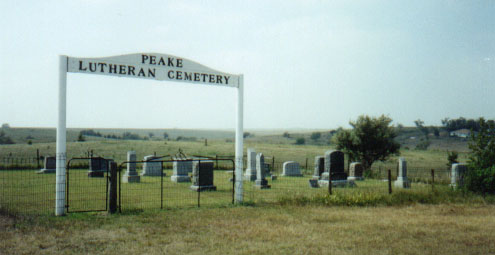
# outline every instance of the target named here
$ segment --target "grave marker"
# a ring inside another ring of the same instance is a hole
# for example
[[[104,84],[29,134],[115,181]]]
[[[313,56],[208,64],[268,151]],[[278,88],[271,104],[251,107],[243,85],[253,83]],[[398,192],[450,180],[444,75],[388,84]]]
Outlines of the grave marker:
[[[362,164],[359,162],[352,162],[349,167],[349,178],[348,176],[347,180],[364,180],[363,173],[364,170]]]
[[[455,189],[459,188],[463,186],[464,186],[464,179],[465,175],[467,172],[467,165],[463,163],[453,163],[451,169],[451,182],[450,186]]]
[[[355,186],[354,180],[347,180],[347,175],[344,170],[344,153],[340,151],[336,150],[330,150],[325,153],[325,163],[324,161],[325,168],[325,172],[322,173],[319,183],[320,186],[328,186],[331,177],[332,187],[336,187]]]
[[[251,148],[248,148],[247,155],[247,167],[245,172],[244,179],[248,181],[255,181],[256,179],[256,175],[257,171],[256,166],[257,165],[256,160],[256,153],[255,149]]]
[[[107,172],[108,168],[108,161],[105,159],[100,157],[96,157],[94,158],[90,158],[89,161],[89,166],[88,177],[104,177],[104,174]]]
[[[261,189],[267,189],[271,188],[271,187],[266,179],[266,170],[264,160],[264,156],[262,153],[258,153],[256,157],[256,162],[257,178],[255,182],[255,187]]]
[[[37,173],[55,173],[56,171],[56,157],[50,156],[48,156],[44,158],[44,168],[38,171]]]
[[[318,180],[320,179],[323,172],[325,171],[324,164],[325,160],[324,162],[325,157],[323,156],[316,156],[315,159],[314,170],[313,179]]]
[[[394,183],[394,187],[399,188],[410,188],[410,182],[407,177],[407,164],[406,160],[402,157],[401,156],[398,160],[399,164],[399,170],[398,174],[397,179]]]
[[[143,176],[162,176],[162,162],[157,162],[153,160],[160,160],[160,157],[156,157],[155,155],[149,155],[144,157],[143,170],[141,174]],[[167,173],[163,173],[164,177]]]
[[[216,187],[213,183],[214,177],[214,162],[209,160],[205,161],[193,161],[192,181],[193,185],[189,189],[200,192],[203,191],[216,191]]]
[[[283,163],[283,171],[282,176],[294,176],[299,177],[303,176],[300,171],[300,166],[298,162],[292,161],[288,161]]]
[[[122,177],[122,183],[139,183],[140,181],[140,177],[137,172],[136,169],[136,152],[134,151],[128,151],[127,154],[127,169],[125,173]]]
[[[177,160],[173,162],[173,173],[171,177],[171,181],[176,182],[189,182],[192,180],[191,179],[187,173],[192,172],[192,164],[193,164],[191,160]]]

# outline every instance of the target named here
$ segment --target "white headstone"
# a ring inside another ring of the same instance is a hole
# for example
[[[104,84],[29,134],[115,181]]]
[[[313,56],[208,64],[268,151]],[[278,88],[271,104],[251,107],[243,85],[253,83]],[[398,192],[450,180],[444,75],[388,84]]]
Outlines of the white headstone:
[[[189,182],[192,180],[191,179],[187,173],[192,172],[192,161],[184,161],[178,160],[173,162],[173,173],[171,177],[171,181],[176,182]]]
[[[252,148],[248,148],[247,155],[247,166],[246,171],[244,176],[244,180],[251,181],[255,181],[256,179],[257,168],[255,167],[257,166],[256,161],[256,151]]]
[[[262,153],[258,153],[256,157],[256,161],[257,177],[255,183],[255,187],[262,189],[266,189],[270,188],[270,185],[268,185],[268,181],[266,179],[266,170],[264,160],[264,156]]]
[[[348,176],[347,180],[364,180],[363,173],[363,167],[361,163],[359,162],[352,162],[349,167],[349,178]]]
[[[394,183],[394,186],[397,188],[410,188],[410,182],[407,177],[407,164],[406,160],[402,157],[400,157],[398,161],[399,161],[399,170],[397,179]]]
[[[467,168],[466,164],[460,163],[454,163],[456,164],[452,164],[451,171],[451,182],[450,186],[454,188],[455,189],[463,186],[464,185],[464,181],[465,173],[467,172]]]
[[[122,177],[122,182],[125,183],[136,183],[140,182],[140,177],[137,172],[136,169],[136,152],[134,151],[128,151],[127,154],[127,169],[125,173]]]
[[[300,171],[300,167],[298,162],[292,161],[288,161],[283,163],[283,171],[282,176],[299,176],[297,177],[303,176]]]
[[[153,161],[158,159],[157,158],[157,157],[153,155],[149,155],[144,157],[143,170],[144,171],[140,174],[143,176],[162,176],[162,162]]]

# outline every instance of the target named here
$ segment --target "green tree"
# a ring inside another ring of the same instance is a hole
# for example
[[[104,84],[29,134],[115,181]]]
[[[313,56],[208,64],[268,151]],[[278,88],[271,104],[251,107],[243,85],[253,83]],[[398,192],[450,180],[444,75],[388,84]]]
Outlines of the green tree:
[[[424,134],[426,139],[428,140],[429,139],[428,137],[429,131],[428,127],[424,126],[424,122],[422,120],[418,119],[419,120],[414,121],[415,124],[418,129]]]
[[[448,169],[450,169],[454,163],[459,163],[458,160],[458,152],[454,151],[451,152],[447,151],[447,158],[448,162],[447,165]]]
[[[301,145],[305,144],[305,138],[301,137],[296,139],[296,143],[297,145]]]
[[[1,131],[0,132],[0,144],[13,144],[15,143],[11,138],[7,136],[3,130]]]
[[[351,121],[348,123],[352,126],[352,130],[342,130],[335,135],[333,139],[338,149],[343,151],[348,154],[351,160],[359,160],[365,169],[370,169],[373,162],[378,160],[383,161],[389,158],[390,155],[399,155],[400,144],[393,139],[397,136],[396,129],[391,125],[392,119],[386,116],[382,115],[378,118],[365,115],[361,115],[355,122]]]
[[[85,140],[84,136],[82,132],[82,130],[79,134],[78,139],[77,141],[82,142],[86,141]]]
[[[167,132],[164,132],[163,135],[164,139],[167,139],[169,136]]]
[[[471,151],[469,155],[468,173],[465,179],[465,184],[467,189],[475,192],[484,193],[482,194],[490,193],[495,194],[495,125],[491,122],[487,122],[484,118],[480,118],[478,122],[479,124],[479,133],[472,132],[469,147]]]
[[[313,132],[310,137],[311,139],[315,141],[319,139],[320,139],[321,135],[321,133],[319,132]]]

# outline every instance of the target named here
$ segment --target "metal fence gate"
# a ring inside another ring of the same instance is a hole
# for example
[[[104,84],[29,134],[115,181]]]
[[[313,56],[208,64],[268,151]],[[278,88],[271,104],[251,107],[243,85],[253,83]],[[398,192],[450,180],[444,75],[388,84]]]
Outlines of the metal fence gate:
[[[108,208],[108,201],[109,167],[108,160],[100,157],[92,157],[88,158],[73,158],[68,161],[66,175],[66,213],[79,212],[85,212],[106,211]]]

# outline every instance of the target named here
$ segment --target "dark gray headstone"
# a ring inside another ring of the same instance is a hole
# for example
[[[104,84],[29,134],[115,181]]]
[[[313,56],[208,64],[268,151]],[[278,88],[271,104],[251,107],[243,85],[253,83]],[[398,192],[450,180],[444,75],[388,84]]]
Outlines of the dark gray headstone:
[[[334,151],[327,151],[325,154],[325,172],[327,172],[330,176],[332,180],[347,180],[347,175],[344,171],[344,154],[343,152],[336,150],[332,150]],[[322,179],[323,179],[325,175],[322,175]],[[325,177],[328,178],[328,176]]]
[[[318,180],[314,179],[310,179],[309,182],[310,187],[315,188],[319,188]]]
[[[193,185],[190,188],[195,191],[212,191],[216,190],[216,185],[215,187],[213,183],[214,177],[214,161],[193,161],[192,181]]]
[[[56,157],[50,156],[46,156],[44,160],[44,168],[37,172],[38,173],[55,173],[56,171]]]
[[[314,170],[313,179],[320,179],[322,174],[325,170],[325,164],[324,166],[325,158],[324,156],[317,156],[315,157]]]
[[[108,163],[109,161],[105,159],[100,157],[95,157],[97,158],[91,158],[89,161],[89,166],[88,177],[104,177],[104,174],[107,172],[108,168]]]
[[[56,157],[52,156],[47,156],[49,157],[45,157],[44,164],[44,169],[56,169]]]

